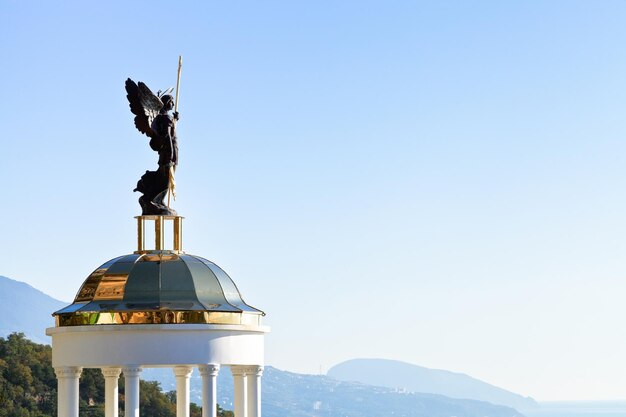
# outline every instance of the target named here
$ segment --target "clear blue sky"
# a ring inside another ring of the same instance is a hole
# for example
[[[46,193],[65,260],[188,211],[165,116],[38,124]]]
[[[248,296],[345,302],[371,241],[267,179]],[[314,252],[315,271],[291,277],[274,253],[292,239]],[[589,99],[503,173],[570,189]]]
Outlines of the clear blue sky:
[[[146,82],[154,91],[175,85],[178,53],[184,57],[180,102],[178,192],[175,208],[186,217],[185,249],[219,263],[236,281],[248,302],[268,312],[267,363],[284,369],[315,373],[353,357],[384,357],[471,374],[499,386],[540,399],[626,399],[626,302],[626,111],[626,3],[619,1],[420,2],[416,1],[44,2],[0,0],[0,52],[4,97],[0,109],[2,125],[0,274],[26,282],[57,298],[70,301],[86,276],[104,261],[135,249],[134,218],[140,211],[132,190],[143,171],[156,167],[157,157],[134,127],[123,87],[126,77]]]

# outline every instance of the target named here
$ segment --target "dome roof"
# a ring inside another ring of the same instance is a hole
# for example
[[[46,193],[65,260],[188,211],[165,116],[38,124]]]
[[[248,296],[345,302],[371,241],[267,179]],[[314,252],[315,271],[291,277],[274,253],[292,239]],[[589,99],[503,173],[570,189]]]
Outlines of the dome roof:
[[[104,324],[121,325],[130,324],[194,323],[215,324],[246,324],[259,325],[263,312],[246,304],[232,279],[217,265],[203,258],[176,251],[161,250],[129,254],[112,259],[98,268],[85,280],[72,304],[54,313],[57,326],[95,325]]]

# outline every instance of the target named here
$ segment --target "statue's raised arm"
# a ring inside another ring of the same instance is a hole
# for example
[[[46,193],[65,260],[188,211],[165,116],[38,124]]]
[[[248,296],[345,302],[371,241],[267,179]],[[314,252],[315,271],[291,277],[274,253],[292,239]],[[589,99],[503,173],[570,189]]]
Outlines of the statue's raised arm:
[[[171,89],[164,93],[158,92],[156,96],[143,82],[136,83],[130,78],[126,80],[125,86],[131,111],[135,116],[134,121],[137,128],[140,132],[146,134],[150,139],[150,147],[159,153],[158,170],[154,171],[147,171],[138,182],[134,191],[138,191],[143,194],[139,199],[143,215],[176,215],[176,212],[163,202],[168,191],[173,184],[173,172],[178,162],[178,151],[175,127],[175,121],[179,119],[176,111],[171,117],[169,111],[174,108],[174,100],[170,93]]]

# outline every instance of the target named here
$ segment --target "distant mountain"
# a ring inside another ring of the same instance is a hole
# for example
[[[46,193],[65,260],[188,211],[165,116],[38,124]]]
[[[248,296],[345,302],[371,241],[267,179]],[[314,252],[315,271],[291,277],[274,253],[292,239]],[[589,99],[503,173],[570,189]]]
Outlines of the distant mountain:
[[[45,328],[54,326],[54,320],[51,314],[68,304],[53,298],[25,283],[13,280],[0,275],[0,336],[5,337],[14,332],[22,332],[31,340],[37,343],[49,344],[50,340],[45,334]]]
[[[519,395],[463,374],[442,370],[430,369],[399,361],[380,359],[354,359],[346,361],[334,366],[328,371],[327,375],[342,381],[355,381],[361,383],[405,390],[409,392],[414,392],[438,394],[450,397],[478,400],[506,406],[521,410],[526,410],[538,407],[538,403],[532,398]]]
[[[359,383],[339,381],[326,376],[300,374],[283,371],[269,366],[265,368],[262,380],[263,397],[262,412],[264,417],[377,417],[385,416],[414,417],[524,417],[520,413],[511,408],[473,400],[461,400],[438,395],[399,392],[395,389],[370,386]],[[218,376],[218,402],[224,409],[233,409],[233,383],[230,370],[224,366]],[[175,379],[171,369],[145,369],[141,379],[154,379],[160,382],[164,391],[175,390]],[[201,379],[195,370],[191,382],[191,401],[201,405]]]

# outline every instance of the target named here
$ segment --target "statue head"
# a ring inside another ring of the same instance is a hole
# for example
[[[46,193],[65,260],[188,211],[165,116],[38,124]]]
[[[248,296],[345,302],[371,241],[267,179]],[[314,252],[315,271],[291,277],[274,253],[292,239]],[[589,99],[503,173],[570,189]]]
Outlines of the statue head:
[[[174,107],[174,99],[171,95],[167,94],[164,95],[160,97],[160,98],[163,104],[163,109],[167,111],[173,109]]]

